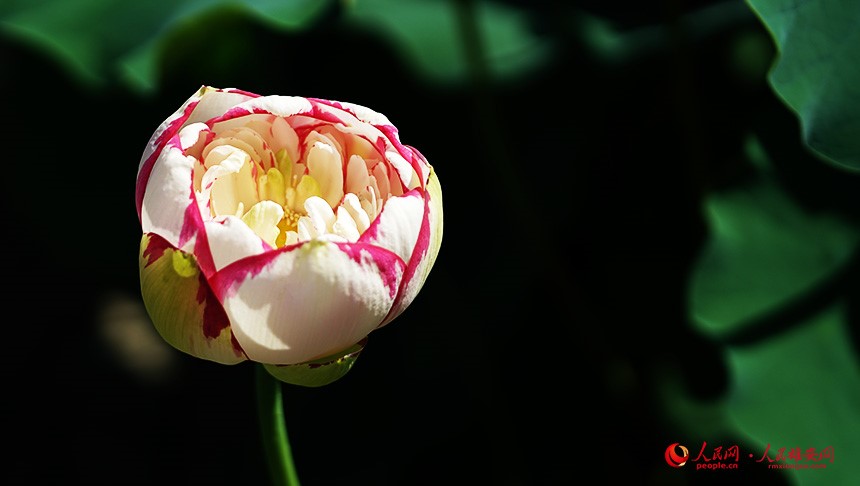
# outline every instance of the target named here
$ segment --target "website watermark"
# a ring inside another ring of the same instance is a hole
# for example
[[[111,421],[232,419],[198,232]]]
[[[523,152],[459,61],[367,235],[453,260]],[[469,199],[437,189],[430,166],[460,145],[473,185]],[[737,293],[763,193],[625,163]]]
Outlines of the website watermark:
[[[678,442],[672,443],[664,450],[664,460],[672,468],[691,467],[698,471],[739,470],[743,464],[760,464],[769,469],[792,469],[799,470],[826,469],[834,460],[834,449],[831,445],[820,449],[814,447],[802,448],[797,446],[793,447],[782,447],[772,452],[771,444],[767,444],[763,451],[759,453],[755,451],[742,451],[738,444],[709,446],[705,440],[693,458],[689,448]]]

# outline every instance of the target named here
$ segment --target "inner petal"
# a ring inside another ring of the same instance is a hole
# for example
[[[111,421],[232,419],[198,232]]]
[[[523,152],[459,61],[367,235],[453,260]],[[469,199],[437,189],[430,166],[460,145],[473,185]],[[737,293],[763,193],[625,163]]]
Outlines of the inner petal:
[[[204,160],[208,159],[211,152],[219,147],[227,146],[236,148],[241,150],[250,156],[253,161],[260,162],[262,159],[260,153],[251,145],[241,139],[233,137],[218,137],[211,141],[202,152],[202,157]]]
[[[307,160],[308,174],[314,178],[319,184],[323,199],[329,204],[330,208],[338,205],[343,195],[343,188],[344,176],[340,153],[331,145],[322,142],[318,142],[313,145],[308,154]]]
[[[370,220],[368,215],[362,207],[359,199],[357,195],[353,193],[349,193],[345,195],[343,203],[339,210],[343,209],[347,211],[353,220],[358,232],[362,233],[368,229],[370,225]]]
[[[272,145],[271,149],[276,153],[283,149],[287,150],[290,160],[297,161],[299,157],[298,149],[299,145],[299,141],[298,136],[295,131],[283,117],[276,117],[272,123]]]
[[[347,210],[342,206],[337,208],[336,220],[332,226],[332,231],[336,234],[343,237],[350,242],[354,242],[359,239],[360,235],[355,221]]]
[[[310,221],[317,235],[320,235],[331,232],[334,223],[336,218],[331,206],[326,201],[319,197],[314,196],[307,199],[304,204],[305,209],[307,213],[307,217]]]
[[[284,216],[284,211],[281,205],[269,200],[263,200],[253,205],[249,211],[242,217],[242,221],[250,227],[259,237],[273,248],[277,247],[276,241],[281,231],[278,224]]]
[[[347,178],[346,191],[349,193],[358,193],[368,185],[369,181],[369,177],[366,165],[362,157],[355,155],[351,155],[347,164]]]
[[[385,201],[391,192],[389,177],[386,164],[379,163],[373,168],[373,175],[378,188],[380,197]]]
[[[286,204],[286,184],[283,173],[276,168],[270,168],[266,173],[258,178],[257,182],[259,197],[263,200],[270,200],[275,202],[282,206]]]
[[[239,211],[240,205],[251,208],[258,200],[256,182],[253,175],[253,169],[254,165],[250,157],[246,152],[231,146],[220,146],[210,152],[206,160],[206,166],[211,168],[203,175],[202,188],[204,192],[211,188],[210,198],[213,215],[236,215]],[[217,164],[209,163],[221,158]]]

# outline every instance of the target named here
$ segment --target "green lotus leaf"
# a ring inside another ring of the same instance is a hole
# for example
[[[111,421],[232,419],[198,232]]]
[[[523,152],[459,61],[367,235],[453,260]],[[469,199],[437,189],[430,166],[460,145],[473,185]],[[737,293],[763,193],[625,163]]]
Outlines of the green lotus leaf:
[[[799,117],[804,141],[816,154],[843,167],[860,170],[860,109],[860,65],[857,61],[860,50],[860,3],[841,0],[746,0],[771,33],[778,51],[778,57],[770,73],[770,82],[775,92]]]

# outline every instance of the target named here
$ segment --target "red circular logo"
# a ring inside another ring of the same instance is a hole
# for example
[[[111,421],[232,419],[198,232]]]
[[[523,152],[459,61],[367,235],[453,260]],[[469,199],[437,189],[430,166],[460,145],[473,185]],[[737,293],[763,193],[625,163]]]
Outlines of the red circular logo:
[[[688,450],[686,447],[677,443],[673,443],[666,448],[664,456],[667,463],[671,466],[677,468],[683,466],[687,461],[689,455]],[[677,454],[676,447],[681,450],[681,454]]]

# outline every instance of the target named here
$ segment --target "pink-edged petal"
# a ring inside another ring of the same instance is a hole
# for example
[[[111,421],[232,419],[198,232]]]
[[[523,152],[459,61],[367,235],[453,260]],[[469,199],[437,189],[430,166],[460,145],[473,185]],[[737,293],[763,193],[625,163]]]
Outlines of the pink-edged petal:
[[[140,160],[136,186],[136,203],[139,216],[140,215],[143,197],[150,180],[150,175],[157,160],[169,141],[185,126],[193,123],[205,121],[222,114],[232,106],[259,96],[254,94],[232,89],[218,89],[207,86],[203,86],[157,128],[147,144]]]
[[[415,189],[402,196],[394,197],[389,199],[376,219],[358,241],[381,247],[394,252],[406,262],[410,260],[417,241],[425,215],[425,204],[423,190]]]
[[[280,117],[286,117],[313,112],[313,107],[309,100],[302,97],[272,95],[274,96],[262,96],[239,103],[224,112],[220,117],[217,117],[212,121],[216,124],[248,115],[257,114],[265,114],[274,115]]]
[[[421,182],[418,175],[411,164],[397,151],[393,149],[389,149],[385,153],[386,160],[393,166],[399,177],[403,187],[408,191],[420,186]]]
[[[246,224],[239,217],[229,216],[217,221],[211,221],[204,223],[215,270],[217,271],[236,261],[246,257],[263,253],[267,249],[260,237]]]
[[[312,102],[319,107],[317,111],[327,111],[341,119],[344,125],[336,127],[342,132],[358,135],[369,142],[376,143],[377,149],[395,168],[404,187],[407,191],[416,187],[424,187],[429,177],[430,167],[426,160],[417,150],[400,142],[398,130],[385,116],[366,107],[350,103],[317,99],[311,98]]]
[[[193,168],[197,159],[184,155],[180,147],[171,145],[162,151],[151,172],[146,192],[143,196],[140,215],[143,233],[157,233],[176,247],[187,250],[189,242],[193,244],[193,238],[196,233],[193,227],[196,222],[191,218],[187,217],[191,211],[199,213],[199,207],[194,196],[193,181]]]
[[[387,126],[377,126],[377,128],[385,134],[386,138],[394,149],[403,159],[409,163],[418,179],[418,184],[424,187],[428,179],[431,168],[422,154],[415,149],[400,142],[398,132],[394,126],[389,125]],[[406,184],[406,187],[410,189],[414,187],[411,182]],[[394,158],[387,153],[386,154],[390,161]],[[405,171],[403,171],[400,175],[402,179]]]
[[[380,326],[384,326],[398,316],[412,303],[423,286],[437,258],[441,245],[443,230],[443,212],[441,187],[435,172],[431,167],[429,175],[424,203],[424,214],[411,257],[408,261],[397,299],[392,307],[391,311]]]
[[[384,115],[364,106],[347,102],[338,102],[339,107],[353,114],[359,121],[376,126],[390,126],[392,125],[388,118]]]
[[[165,341],[179,350],[197,357],[225,364],[235,364],[246,359],[239,345],[233,338],[229,322],[223,308],[212,291],[195,258],[190,254],[177,249],[166,240],[156,234],[145,234],[141,241],[139,263],[142,295],[144,303],[156,329]]]
[[[233,89],[229,88],[225,89],[220,89],[204,86],[201,91],[199,102],[190,114],[186,123],[204,122],[222,115],[228,111],[233,107],[249,100],[260,98],[259,95],[240,90]]]
[[[287,247],[238,261],[219,272],[213,286],[232,324],[233,332],[249,359],[269,364],[295,364],[326,356],[353,345],[378,326],[389,312],[397,294],[405,264],[396,254],[378,247],[357,243],[336,243],[320,240],[313,240],[296,246]]]

